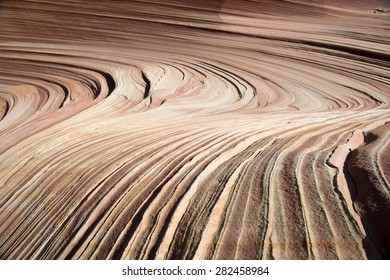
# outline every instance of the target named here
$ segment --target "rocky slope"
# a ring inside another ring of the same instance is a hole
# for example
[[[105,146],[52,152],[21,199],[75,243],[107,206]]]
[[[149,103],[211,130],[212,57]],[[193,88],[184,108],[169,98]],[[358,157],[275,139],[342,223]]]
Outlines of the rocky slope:
[[[96,1],[0,1],[0,259],[358,259],[390,257],[390,189],[390,125],[390,14],[381,11],[389,7],[388,1],[305,1],[192,1],[188,0]]]

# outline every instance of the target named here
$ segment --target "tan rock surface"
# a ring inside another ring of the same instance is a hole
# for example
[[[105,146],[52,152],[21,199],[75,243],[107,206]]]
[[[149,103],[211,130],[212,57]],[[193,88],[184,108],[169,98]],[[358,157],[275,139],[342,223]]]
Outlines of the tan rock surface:
[[[390,18],[387,1],[275,1],[140,0],[136,1],[0,1],[0,259],[361,259],[390,257],[390,227],[386,221],[390,218],[390,141]]]

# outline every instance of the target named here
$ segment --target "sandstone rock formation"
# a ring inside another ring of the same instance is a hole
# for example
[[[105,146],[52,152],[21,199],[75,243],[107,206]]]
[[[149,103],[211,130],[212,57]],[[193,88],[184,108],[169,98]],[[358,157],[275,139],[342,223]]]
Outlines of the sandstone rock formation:
[[[343,0],[283,1],[260,0],[196,1],[185,0],[93,1],[70,0],[0,1],[0,259],[373,259],[390,257],[390,106],[390,14],[375,12],[388,9],[388,1]]]

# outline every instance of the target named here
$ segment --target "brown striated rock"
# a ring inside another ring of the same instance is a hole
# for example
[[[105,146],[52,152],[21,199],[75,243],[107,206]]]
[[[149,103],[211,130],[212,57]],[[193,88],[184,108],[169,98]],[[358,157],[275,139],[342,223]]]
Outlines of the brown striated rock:
[[[357,191],[357,196],[355,202],[355,207],[358,214],[362,217],[362,221],[366,229],[368,238],[374,242],[376,250],[379,252],[381,257],[388,259],[390,256],[390,226],[386,221],[390,214],[390,205],[389,201],[390,195],[389,187],[390,177],[390,166],[389,162],[390,148],[389,140],[390,132],[390,123],[386,124],[366,133],[365,143],[357,149],[352,152],[348,164],[348,169],[356,185]]]
[[[389,229],[385,222],[389,217],[389,191],[390,51],[389,21],[387,13],[374,13],[378,7],[386,7],[386,1],[345,0],[281,1],[262,0],[192,1],[188,0],[86,1],[0,1],[0,259],[354,259],[387,258],[389,254]]]

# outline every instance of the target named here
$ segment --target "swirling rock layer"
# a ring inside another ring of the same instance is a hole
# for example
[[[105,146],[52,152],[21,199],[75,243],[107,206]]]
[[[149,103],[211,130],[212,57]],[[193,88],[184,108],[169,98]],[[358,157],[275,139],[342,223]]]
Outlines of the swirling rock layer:
[[[0,257],[4,259],[347,259],[388,258],[390,254],[390,189],[390,125],[390,20],[386,1],[265,1],[156,1],[43,1],[0,1]]]

